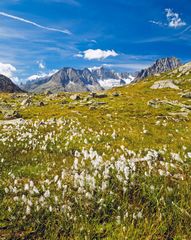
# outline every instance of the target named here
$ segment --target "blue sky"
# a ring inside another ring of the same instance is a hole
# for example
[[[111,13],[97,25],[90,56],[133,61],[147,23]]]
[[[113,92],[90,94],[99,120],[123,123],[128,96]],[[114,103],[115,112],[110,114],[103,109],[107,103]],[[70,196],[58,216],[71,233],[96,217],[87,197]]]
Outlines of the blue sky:
[[[133,0],[29,0],[0,0],[0,71],[15,80],[25,80],[31,76],[36,75],[43,75],[52,72],[57,69],[68,66],[77,68],[90,67],[104,65],[120,71],[134,72],[149,65],[158,58],[169,56],[176,56],[185,62],[191,60],[190,54],[191,36],[191,19],[190,15],[191,9],[191,4],[189,0],[141,0],[137,1]]]

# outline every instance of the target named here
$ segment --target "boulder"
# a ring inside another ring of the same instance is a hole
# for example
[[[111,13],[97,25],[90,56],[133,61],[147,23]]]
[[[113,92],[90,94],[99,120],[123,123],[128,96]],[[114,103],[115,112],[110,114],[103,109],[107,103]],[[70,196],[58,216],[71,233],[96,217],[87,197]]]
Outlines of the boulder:
[[[121,95],[117,92],[115,92],[111,95],[115,97],[117,97]]]
[[[166,88],[177,89],[178,91],[179,87],[173,83],[173,80],[160,80],[162,81],[158,81],[154,83],[151,87],[151,89],[162,89]]]
[[[45,103],[41,101],[42,102],[38,102],[37,105],[37,106],[41,107],[45,106]]]
[[[68,101],[66,100],[64,100],[60,103],[63,105],[69,104],[68,103]]]
[[[22,117],[20,113],[16,111],[12,110],[5,112],[4,115],[4,119],[6,120],[10,120],[20,118]]]
[[[47,95],[52,95],[53,93],[49,90],[47,90],[47,92],[46,90],[44,94]]]
[[[191,92],[186,92],[188,93],[185,93],[181,96],[184,98],[191,98]]]
[[[30,98],[26,98],[28,99],[24,99],[21,104],[21,106],[27,106],[25,107],[32,105],[32,99]]]
[[[158,108],[158,101],[156,100],[151,100],[149,101],[148,101],[147,105],[154,108]]]
[[[81,100],[81,99],[80,95],[74,94],[76,95],[73,95],[69,98],[72,100],[76,101],[77,100]]]
[[[90,95],[94,98],[104,98],[108,97],[108,95],[104,93],[93,93]]]
[[[108,103],[104,102],[98,102],[95,104],[100,105],[106,105]]]
[[[91,106],[90,105],[89,110],[95,110],[98,109],[94,106]]]

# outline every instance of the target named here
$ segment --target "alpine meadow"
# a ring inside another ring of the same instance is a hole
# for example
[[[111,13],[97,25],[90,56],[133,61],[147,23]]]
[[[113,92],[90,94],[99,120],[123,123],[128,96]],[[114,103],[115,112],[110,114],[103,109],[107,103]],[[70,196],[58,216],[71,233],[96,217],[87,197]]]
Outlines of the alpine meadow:
[[[0,189],[0,240],[126,240],[191,240],[191,62],[190,47],[191,31],[190,4],[188,0],[147,1],[117,0],[106,1],[70,0],[18,0],[0,1]]]

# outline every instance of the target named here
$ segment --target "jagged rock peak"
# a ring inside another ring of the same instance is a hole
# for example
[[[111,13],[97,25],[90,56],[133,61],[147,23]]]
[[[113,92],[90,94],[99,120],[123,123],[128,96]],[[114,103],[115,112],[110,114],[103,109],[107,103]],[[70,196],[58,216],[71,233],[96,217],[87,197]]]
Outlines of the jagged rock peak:
[[[182,65],[180,60],[174,57],[167,57],[169,58],[165,58],[159,59],[150,67],[146,69],[144,69],[137,73],[137,75],[135,81],[136,82],[153,75],[162,73],[170,71],[175,69],[181,66]]]

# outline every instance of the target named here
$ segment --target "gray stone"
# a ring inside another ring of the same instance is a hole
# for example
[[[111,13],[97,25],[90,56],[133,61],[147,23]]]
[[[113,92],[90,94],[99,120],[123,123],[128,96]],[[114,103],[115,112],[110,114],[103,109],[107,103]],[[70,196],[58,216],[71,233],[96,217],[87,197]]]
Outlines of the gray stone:
[[[4,115],[4,119],[6,120],[10,120],[20,118],[22,117],[20,113],[16,111],[12,110],[5,112]]]
[[[107,94],[103,93],[93,93],[90,95],[94,98],[104,98],[108,97]]]
[[[70,98],[70,99],[75,101],[76,100],[81,100],[81,99],[80,95],[75,94],[74,96],[73,94]]]
[[[98,102],[95,104],[100,105],[106,105],[108,103],[104,102]]]
[[[156,100],[151,100],[146,104],[149,106],[154,108],[158,108],[158,101]]]
[[[98,109],[94,106],[91,106],[90,105],[89,110],[95,110]]]
[[[52,95],[53,93],[49,90],[47,90],[47,92],[46,90],[44,94],[47,95]]]
[[[24,99],[21,104],[21,106],[27,106],[25,107],[32,105],[32,99],[30,98],[26,98],[28,99]]]
[[[178,86],[174,84],[172,80],[160,80],[162,81],[158,81],[154,83],[151,87],[151,89],[162,89],[166,88],[177,89],[178,91],[179,87]]]
[[[181,96],[184,98],[191,98],[191,92],[186,92],[188,93],[185,93]]]
[[[69,102],[67,100],[63,100],[61,103],[63,105],[65,105]]]
[[[117,97],[121,95],[117,92],[115,92],[111,95],[115,97]]]
[[[45,103],[41,101],[42,102],[38,102],[37,105],[37,106],[41,107],[45,106]]]
[[[16,119],[8,120],[0,120],[0,125],[20,125],[25,123],[26,121],[24,119],[20,118]]]

